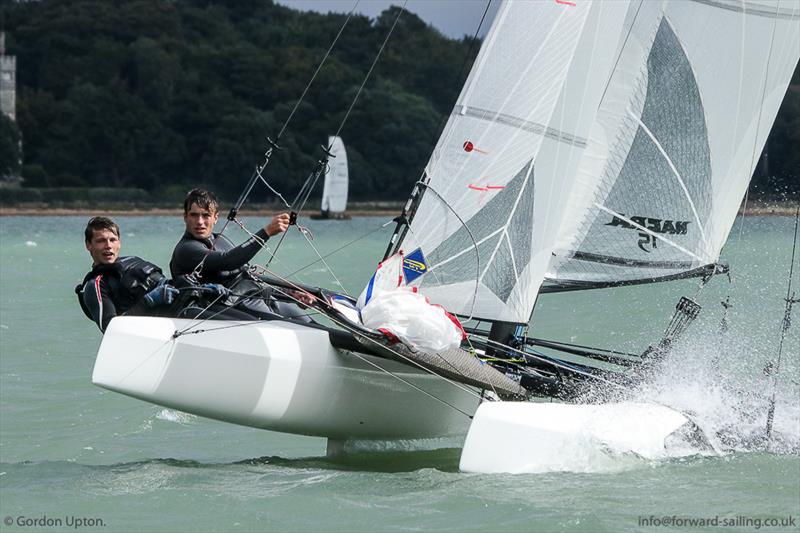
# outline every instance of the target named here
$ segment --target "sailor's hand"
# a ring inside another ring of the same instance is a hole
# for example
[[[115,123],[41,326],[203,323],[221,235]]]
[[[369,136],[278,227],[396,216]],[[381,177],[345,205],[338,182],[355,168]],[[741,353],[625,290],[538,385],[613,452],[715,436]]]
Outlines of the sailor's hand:
[[[311,294],[307,292],[291,289],[286,289],[285,291],[287,295],[293,299],[303,308],[312,305],[317,299]]]
[[[156,288],[147,293],[144,297],[144,301],[148,307],[153,307],[172,304],[179,293],[179,290],[167,284],[166,277],[159,282]]]
[[[290,215],[287,213],[280,213],[282,214],[275,215],[269,224],[264,228],[268,236],[270,237],[283,232],[288,228],[290,220]]]
[[[225,299],[230,295],[231,291],[226,287],[220,284],[208,283],[201,285],[200,287],[205,290],[215,297]]]

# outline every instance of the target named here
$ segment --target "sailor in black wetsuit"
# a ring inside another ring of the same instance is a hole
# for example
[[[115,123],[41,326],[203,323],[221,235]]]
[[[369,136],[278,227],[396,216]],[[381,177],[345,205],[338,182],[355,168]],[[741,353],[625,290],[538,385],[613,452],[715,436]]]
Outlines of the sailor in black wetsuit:
[[[167,280],[158,266],[134,256],[118,257],[121,245],[118,225],[106,217],[94,217],[88,222],[85,232],[85,245],[93,260],[92,270],[85,276],[83,282],[76,287],[79,303],[85,314],[104,332],[112,318],[118,315],[157,315],[168,314],[170,305],[178,293],[177,289],[167,284]]]
[[[184,202],[184,220],[187,230],[174,249],[170,265],[171,276],[176,279],[191,278],[192,282],[221,284],[233,292],[226,303],[259,318],[294,318],[310,321],[303,310],[277,291],[273,291],[248,272],[248,263],[261,248],[261,244],[269,238],[286,230],[289,224],[289,215],[285,213],[277,215],[252,238],[237,246],[224,236],[213,233],[213,228],[218,219],[218,202],[213,194],[204,190],[196,189],[189,192]],[[314,298],[303,291],[283,290],[293,298],[305,304],[311,304]]]
[[[112,318],[118,315],[137,316],[141,315],[230,320],[254,320],[253,316],[219,304],[207,305],[215,299],[227,296],[228,290],[220,285],[208,284],[201,286],[182,285],[183,297],[178,299],[179,290],[167,283],[167,279],[158,266],[135,256],[118,257],[121,245],[119,226],[107,217],[94,217],[88,222],[85,232],[85,243],[93,261],[92,269],[75,289],[81,309],[104,333]]]

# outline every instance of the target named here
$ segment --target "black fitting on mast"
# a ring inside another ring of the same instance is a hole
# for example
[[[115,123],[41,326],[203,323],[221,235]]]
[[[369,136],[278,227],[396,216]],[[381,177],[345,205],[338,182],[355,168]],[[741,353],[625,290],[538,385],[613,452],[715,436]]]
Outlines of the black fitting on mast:
[[[397,223],[388,244],[382,260],[386,260],[391,254],[397,251],[398,244],[403,240],[421,200],[422,196],[421,190],[426,184],[422,181],[418,181],[415,185],[410,196],[399,215],[392,220]]]
[[[265,153],[265,160],[263,164],[257,167],[236,203],[229,212],[227,218],[228,221],[233,221],[235,220],[239,210],[246,200],[259,177],[262,177],[262,173],[270,161],[273,150],[282,150],[282,148],[274,141],[269,137],[267,137],[267,142],[269,146]]]
[[[488,339],[490,341],[487,346],[486,355],[492,357],[498,357],[502,358],[507,357],[506,350],[502,347],[492,343],[497,343],[504,346],[509,346],[515,349],[519,347],[519,339],[525,324],[505,322],[493,322],[490,328]]]

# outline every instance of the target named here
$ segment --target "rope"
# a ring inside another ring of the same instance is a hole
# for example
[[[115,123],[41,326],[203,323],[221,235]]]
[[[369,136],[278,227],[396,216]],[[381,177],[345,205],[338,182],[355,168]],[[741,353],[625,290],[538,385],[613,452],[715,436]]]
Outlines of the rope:
[[[333,48],[342,34],[344,29],[348,23],[360,1],[361,0],[356,0],[355,4],[348,14],[346,19],[340,28],[338,33],[329,47],[325,55],[315,71],[311,79],[305,88],[300,98],[296,103],[290,114],[287,118],[276,139],[279,140],[307,93],[311,85],[324,64],[330,55]]]
[[[623,390],[627,392],[633,392],[630,388],[606,379],[600,376],[587,372],[583,371],[550,358],[539,356],[529,352],[522,351],[518,349],[490,339],[486,339],[486,343],[495,345],[509,351],[521,354],[524,357],[530,357],[537,360],[577,374],[595,379],[604,383]]]
[[[359,87],[335,133],[334,138],[339,136],[362,92],[364,87],[369,79],[389,39],[394,31],[401,16],[405,11],[405,7],[408,1],[406,0],[397,15],[392,26],[383,41],[368,71],[362,81]],[[305,206],[315,186],[327,165],[326,161],[319,160],[314,170],[305,181],[292,204],[291,209],[294,213],[300,213]],[[272,258],[267,262],[268,267],[289,232],[284,232],[275,248]],[[330,152],[332,144],[325,149],[326,154]]]
[[[401,16],[405,11],[408,0],[405,0],[390,30],[386,36],[380,48],[358,90],[338,128],[334,137],[338,137],[340,134],[350,114],[373,70],[397,24]],[[331,146],[327,148],[330,150]]]
[[[280,149],[278,143],[292,119],[322,67],[326,62],[361,0],[356,1],[316,69],[280,130],[275,140],[267,139],[269,146],[265,152],[265,160],[261,165],[257,165],[255,170],[235,205],[231,210],[220,232],[216,235],[208,252],[193,271],[192,275],[197,276],[201,273],[205,258],[213,249],[226,230],[230,221],[235,218],[236,214],[250,194],[257,180],[262,181],[288,208],[288,204],[283,196],[271,186],[263,176],[263,171],[269,163],[274,149]]]
[[[786,305],[782,327],[778,353],[774,367],[771,371],[772,383],[772,392],[767,415],[766,432],[766,445],[769,446],[769,440],[771,436],[774,419],[777,389],[777,378],[780,367],[783,343],[790,324],[790,317],[793,303],[798,302],[794,298],[791,290],[796,249],[797,247],[798,226],[800,222],[800,206],[796,210],[792,252],[786,299]]]
[[[397,224],[383,257],[384,261],[390,255],[390,251],[393,247],[395,253],[399,248],[404,239],[414,215],[407,213],[415,203],[418,190],[416,184],[413,190],[405,205],[401,214],[397,219]],[[459,72],[458,79],[463,81],[458,87],[463,87],[464,74],[466,67],[476,43],[479,41],[478,36],[492,2],[492,0],[488,0],[483,14],[476,29],[466,54],[465,55]],[[442,113],[438,123],[436,129],[432,131],[428,145],[433,145],[436,140],[436,136],[442,129],[445,121],[450,115],[449,111],[448,113]],[[427,182],[424,167],[417,181],[420,182]],[[400,227],[403,227],[403,220],[405,220],[405,229],[400,236]],[[399,239],[396,244],[394,242],[399,234]],[[455,98],[459,97],[457,92]],[[417,207],[420,202],[416,202]]]
[[[334,271],[328,264],[314,245],[311,240],[305,232],[301,231],[307,242],[311,247],[317,255],[319,259],[323,264],[333,277],[338,286],[347,296],[350,296],[345,287],[336,275]]]
[[[325,314],[330,320],[351,333],[355,334],[393,353],[410,364],[430,373],[431,374],[438,377],[464,391],[477,396],[474,392],[460,384],[441,375],[432,370],[428,369],[417,362],[407,357],[390,347],[386,346],[371,338],[360,335],[358,331],[332,316]],[[264,271],[297,290],[309,294],[306,290],[290,281],[271,271],[265,268]],[[298,303],[302,303],[291,295],[283,292],[280,287],[273,287],[277,290],[291,299]],[[435,354],[443,361],[449,364],[440,354]]]
[[[473,395],[479,398],[480,396],[470,389],[427,368],[390,347],[384,345],[371,338],[360,335],[359,336],[391,352],[408,363],[421,369],[447,382],[465,392]],[[264,267],[264,271],[297,290],[315,297],[303,288]],[[329,319],[338,325],[351,333],[358,335],[358,331],[332,316],[325,314]],[[272,285],[273,289],[290,299],[301,305],[306,305],[289,293],[283,291],[281,287]],[[202,333],[208,331],[214,331],[205,329],[192,332],[187,331],[199,324],[193,324],[176,333],[175,337],[188,333]],[[452,407],[467,416],[471,416],[443,400],[436,398],[441,402]],[[441,360],[448,364],[451,364],[440,355],[436,354]],[[459,370],[451,366],[457,374]],[[364,361],[374,365],[375,364],[366,360]],[[412,384],[408,383],[415,388],[419,388]],[[360,357],[356,352],[351,352]],[[427,395],[431,394],[424,391]],[[385,371],[391,375],[391,372]],[[489,385],[494,389],[493,385]]]
[[[288,274],[287,277],[290,277],[299,273],[316,264],[322,260],[331,256],[359,241],[381,230],[393,222],[393,219],[387,222],[362,235],[327,253],[316,260]]]

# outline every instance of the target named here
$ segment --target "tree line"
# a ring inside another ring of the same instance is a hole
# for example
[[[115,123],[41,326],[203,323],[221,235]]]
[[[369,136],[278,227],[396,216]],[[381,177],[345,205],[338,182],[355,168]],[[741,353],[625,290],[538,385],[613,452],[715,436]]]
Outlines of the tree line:
[[[7,40],[7,53],[17,56],[17,123],[0,117],[0,174],[21,173],[26,187],[107,187],[144,189],[156,195],[173,193],[201,183],[229,198],[237,196],[257,164],[264,161],[268,135],[274,139],[289,116],[293,114],[265,173],[271,185],[288,196],[297,191],[322,154],[320,147],[338,128],[400,9],[391,7],[375,19],[354,15],[299,105],[295,106],[347,15],[301,12],[263,0],[43,0],[32,2],[6,2],[0,7]],[[340,134],[346,142],[351,176],[351,198],[366,200],[403,200],[423,169],[479,46],[472,38],[448,39],[410,12],[404,12]],[[795,71],[793,87],[784,102],[768,146],[768,169],[760,165],[755,178],[755,191],[800,190],[800,79]],[[255,201],[272,198],[264,188],[256,189]],[[21,166],[18,162],[19,137],[22,141]]]

